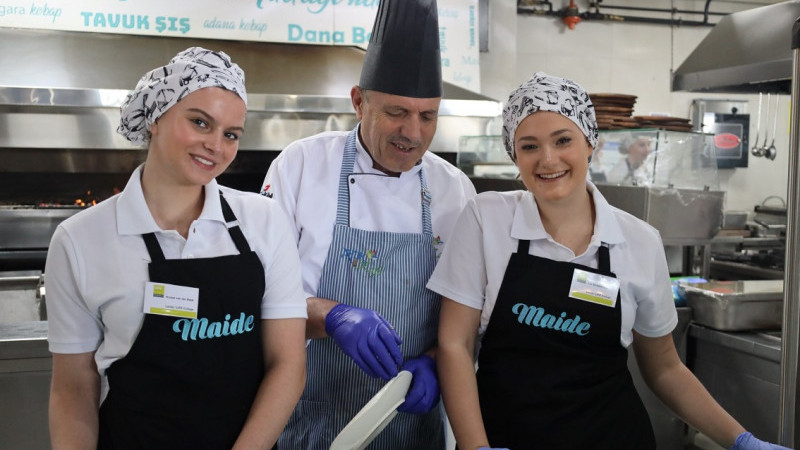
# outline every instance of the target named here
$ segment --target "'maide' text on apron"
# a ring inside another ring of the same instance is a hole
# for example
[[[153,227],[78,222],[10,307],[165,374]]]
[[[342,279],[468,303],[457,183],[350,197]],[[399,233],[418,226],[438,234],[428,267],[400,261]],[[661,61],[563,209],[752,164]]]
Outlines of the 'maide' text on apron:
[[[544,308],[517,302],[512,308],[512,313],[516,315],[519,323],[535,327],[551,329],[568,333],[584,336],[588,334],[591,326],[590,323],[581,321],[580,315],[576,315],[572,318],[566,319],[567,313],[562,311],[558,317],[546,312]]]
[[[207,318],[195,319],[178,319],[173,324],[173,331],[181,334],[181,339],[185,341],[201,339],[210,339],[246,333],[254,330],[255,317],[252,315],[245,316],[243,311],[238,318],[230,321],[231,314],[226,314],[224,321],[210,322]]]

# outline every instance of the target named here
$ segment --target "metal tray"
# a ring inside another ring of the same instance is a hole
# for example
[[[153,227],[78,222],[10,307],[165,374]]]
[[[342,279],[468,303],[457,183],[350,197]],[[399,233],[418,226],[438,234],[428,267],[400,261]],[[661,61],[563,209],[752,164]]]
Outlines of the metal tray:
[[[36,321],[43,321],[47,320],[45,301],[44,274],[37,276],[0,276],[0,325],[13,324]]]
[[[678,290],[685,296],[688,306],[692,308],[693,322],[719,330],[730,331],[757,330],[762,329],[780,329],[782,325],[783,307],[783,280],[742,280],[738,281],[715,281],[704,283],[678,283]]]
[[[47,249],[51,238],[57,226],[64,220],[82,210],[82,207],[59,207],[45,208],[14,206],[0,206],[0,249]]]

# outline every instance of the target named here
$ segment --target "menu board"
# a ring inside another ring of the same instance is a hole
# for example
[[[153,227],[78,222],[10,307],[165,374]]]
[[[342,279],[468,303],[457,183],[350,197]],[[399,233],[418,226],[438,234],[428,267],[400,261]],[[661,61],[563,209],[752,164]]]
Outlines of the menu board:
[[[89,0],[0,0],[0,27],[124,34],[325,45],[367,46],[379,1],[375,0]],[[478,0],[437,0],[438,8],[443,80],[477,92],[480,86],[477,4]]]

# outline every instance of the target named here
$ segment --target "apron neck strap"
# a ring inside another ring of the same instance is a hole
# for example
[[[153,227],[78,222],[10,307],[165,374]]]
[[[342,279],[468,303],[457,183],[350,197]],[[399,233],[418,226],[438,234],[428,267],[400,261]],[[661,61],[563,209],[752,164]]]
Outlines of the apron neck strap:
[[[424,175],[424,170],[420,167],[419,173],[421,190],[422,210],[422,225],[423,233],[427,235],[433,235],[432,224],[432,220],[430,208],[430,204],[432,200],[432,196],[427,187],[426,179]]]
[[[251,249],[241,230],[238,220],[227,202],[220,191],[220,202],[224,219],[230,235],[236,246],[240,254],[250,253]],[[155,233],[151,232],[142,235],[149,254],[153,262],[160,262],[166,260],[162,249],[156,238]]]
[[[240,254],[249,253],[251,250],[249,245],[241,230],[238,220],[221,192],[219,192],[220,198],[220,202],[223,214],[229,233],[237,248]]]
[[[155,233],[152,232],[150,233],[143,234],[143,238],[152,262],[161,262],[165,260],[163,252],[156,238]]]
[[[607,243],[601,241],[601,245],[599,249],[598,256],[598,266],[599,270],[606,273],[611,272],[610,268],[610,264],[609,247]]]
[[[348,135],[346,140],[342,164],[340,172],[340,177],[338,191],[336,224],[339,225],[349,226],[349,197],[348,178],[353,169],[357,153],[356,150],[356,142],[358,131],[358,124]]]
[[[530,240],[524,240],[520,239],[518,242],[518,246],[517,253],[522,254],[528,254],[529,252],[529,248]]]
[[[353,171],[357,154],[356,138],[357,139],[359,126],[357,125],[348,135],[346,141],[340,175],[337,202],[337,206],[336,225],[349,226],[349,206],[350,202],[348,182],[349,178]],[[430,207],[432,197],[428,189],[424,174],[421,168],[419,174],[421,190],[422,218],[421,217],[423,234],[429,235],[433,235]]]

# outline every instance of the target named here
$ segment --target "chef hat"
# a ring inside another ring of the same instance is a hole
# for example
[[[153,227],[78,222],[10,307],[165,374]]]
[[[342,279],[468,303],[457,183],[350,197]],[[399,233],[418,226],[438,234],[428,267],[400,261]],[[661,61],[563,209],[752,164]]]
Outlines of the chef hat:
[[[514,138],[517,128],[522,120],[528,116],[538,111],[548,111],[558,113],[575,123],[587,139],[592,148],[597,147],[598,137],[598,132],[594,108],[587,92],[579,84],[567,79],[551,76],[541,72],[537,72],[527,81],[511,93],[508,100],[503,109],[503,143],[509,155],[515,162]]]
[[[359,85],[362,89],[373,90],[395,95],[418,98],[436,98],[442,96],[441,62],[437,5],[435,0],[382,0],[379,6],[362,68]]]
[[[121,118],[117,132],[133,143],[140,145],[150,143],[150,126],[162,115],[184,97],[197,90],[208,87],[220,87],[235,93],[246,103],[245,76],[241,68],[231,60],[227,54],[221,51],[217,52],[198,47],[191,47],[177,54],[167,65],[151,70],[142,77],[120,108]]]

